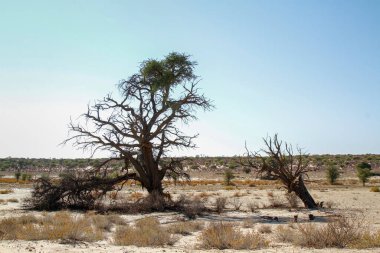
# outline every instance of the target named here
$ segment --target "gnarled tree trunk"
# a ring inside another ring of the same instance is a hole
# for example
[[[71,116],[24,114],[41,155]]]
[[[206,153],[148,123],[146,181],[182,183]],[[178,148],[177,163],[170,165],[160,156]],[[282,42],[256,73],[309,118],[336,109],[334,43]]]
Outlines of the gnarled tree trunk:
[[[297,183],[295,185],[292,190],[295,192],[295,193],[301,200],[305,206],[305,207],[310,209],[314,209],[318,208],[318,206],[311,195],[310,194],[306,187],[302,178],[302,176],[299,176],[298,179]]]

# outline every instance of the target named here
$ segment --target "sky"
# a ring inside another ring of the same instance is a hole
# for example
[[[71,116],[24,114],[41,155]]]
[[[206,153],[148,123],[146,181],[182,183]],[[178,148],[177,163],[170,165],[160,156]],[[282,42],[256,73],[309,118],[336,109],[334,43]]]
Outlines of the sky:
[[[85,157],[89,155],[68,145],[58,145],[67,137],[70,118],[74,120],[87,109],[87,104],[108,94],[117,92],[115,84],[137,72],[140,63],[147,59],[161,59],[170,52],[182,52],[190,55],[198,64],[194,73],[201,77],[199,86],[204,94],[214,101],[215,109],[210,112],[199,112],[197,121],[192,122],[185,130],[188,134],[199,133],[196,149],[175,151],[177,155],[231,156],[244,154],[244,142],[254,151],[263,147],[262,138],[278,133],[280,138],[313,154],[351,154],[380,153],[380,1],[365,0],[357,1],[294,1],[202,0],[118,1],[114,0],[18,1],[0,1],[0,157],[66,158]]]

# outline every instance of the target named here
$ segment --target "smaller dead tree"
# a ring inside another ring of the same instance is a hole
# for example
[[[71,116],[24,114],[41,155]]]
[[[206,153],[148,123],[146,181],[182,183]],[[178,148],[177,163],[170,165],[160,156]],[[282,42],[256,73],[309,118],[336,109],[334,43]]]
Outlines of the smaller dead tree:
[[[303,178],[310,170],[309,161],[306,154],[298,147],[296,154],[294,151],[292,145],[279,140],[277,134],[272,137],[264,138],[265,148],[257,152],[250,152],[246,146],[246,156],[241,161],[241,165],[252,168],[259,176],[263,175],[269,175],[280,181],[282,183],[289,193],[294,192],[301,200],[306,208],[313,209],[319,207],[305,186]]]
[[[116,191],[120,190],[127,181],[127,180],[135,178],[135,173],[130,173],[126,172],[121,175],[114,176],[110,176],[106,170],[100,170],[100,168],[76,173],[71,172],[61,175],[60,178],[55,178],[42,177],[36,180],[31,196],[24,200],[24,207],[37,210],[56,210],[68,208],[73,209],[87,210],[96,208],[96,201],[99,200],[109,192],[116,190]],[[107,162],[112,159],[105,161]]]

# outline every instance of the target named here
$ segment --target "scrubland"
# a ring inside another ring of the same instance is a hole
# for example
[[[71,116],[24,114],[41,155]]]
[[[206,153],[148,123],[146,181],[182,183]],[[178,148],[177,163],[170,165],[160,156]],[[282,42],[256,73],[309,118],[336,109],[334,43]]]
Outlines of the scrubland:
[[[0,252],[216,252],[220,250],[227,252],[308,252],[379,252],[380,248],[380,193],[374,189],[379,185],[380,179],[375,175],[364,188],[354,177],[343,176],[333,185],[328,184],[324,178],[312,175],[307,182],[308,187],[315,200],[323,203],[323,207],[316,210],[304,209],[300,201],[294,196],[287,194],[278,182],[271,180],[258,180],[250,178],[244,173],[237,173],[231,185],[226,185],[221,174],[216,178],[200,171],[192,173],[193,181],[174,183],[170,181],[165,181],[165,190],[175,202],[182,198],[192,203],[185,212],[142,212],[128,213],[104,209],[96,211],[74,211],[64,210],[53,212],[39,212],[24,209],[22,200],[30,195],[32,182],[20,184],[5,178],[0,183]],[[129,184],[117,194],[111,192],[103,201],[105,206],[124,205],[139,202],[148,194],[138,185]]]

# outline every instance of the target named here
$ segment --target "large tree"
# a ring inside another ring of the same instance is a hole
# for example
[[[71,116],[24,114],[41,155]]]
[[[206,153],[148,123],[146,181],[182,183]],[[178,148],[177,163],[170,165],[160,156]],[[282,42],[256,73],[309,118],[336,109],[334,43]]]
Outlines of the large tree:
[[[249,151],[246,146],[246,157],[241,162],[243,165],[254,169],[254,171],[260,175],[268,175],[280,181],[285,187],[289,193],[294,192],[301,200],[307,208],[317,208],[318,206],[305,186],[303,177],[306,176],[311,169],[309,162],[308,155],[298,148],[296,152],[293,149],[292,145],[279,140],[277,134],[272,137],[264,138],[265,148],[256,152]]]
[[[168,152],[174,148],[191,148],[195,147],[193,140],[198,135],[187,135],[181,131],[180,125],[196,118],[195,113],[197,109],[207,110],[212,108],[212,102],[201,93],[197,87],[199,79],[193,72],[196,62],[190,60],[189,55],[177,53],[171,53],[161,60],[151,59],[142,62],[139,72],[120,82],[118,88],[120,93],[117,98],[111,94],[89,106],[87,112],[82,115],[82,120],[70,123],[69,128],[72,135],[64,142],[73,141],[74,146],[86,150],[90,150],[92,155],[101,150],[111,152],[110,159],[101,165],[106,166],[108,162],[115,160],[123,160],[125,165],[120,173],[140,182],[143,187],[147,189],[149,193],[155,193],[162,194],[163,190],[162,181],[167,173],[182,175],[181,165],[178,159],[168,159]],[[135,173],[129,173],[132,167]]]

